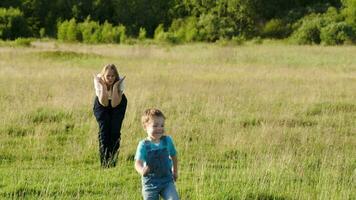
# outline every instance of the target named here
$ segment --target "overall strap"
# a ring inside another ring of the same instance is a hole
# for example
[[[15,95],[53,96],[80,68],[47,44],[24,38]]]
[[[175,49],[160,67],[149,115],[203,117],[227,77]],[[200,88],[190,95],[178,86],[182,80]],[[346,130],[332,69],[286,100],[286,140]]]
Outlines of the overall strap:
[[[146,151],[147,152],[151,150],[151,142],[147,139],[145,139],[144,142],[144,144]],[[163,147],[166,148],[168,146],[167,137],[163,135],[161,138]]]
[[[146,151],[147,152],[149,152],[151,149],[151,145],[149,140],[145,139],[144,144]]]
[[[167,138],[164,134],[161,138],[163,146],[163,147],[167,147]]]

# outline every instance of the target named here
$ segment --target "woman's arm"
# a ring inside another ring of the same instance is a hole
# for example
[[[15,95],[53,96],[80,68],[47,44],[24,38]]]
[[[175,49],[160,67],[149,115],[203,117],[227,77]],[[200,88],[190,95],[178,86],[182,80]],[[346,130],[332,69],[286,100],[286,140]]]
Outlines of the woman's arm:
[[[171,158],[173,162],[173,176],[175,182],[178,178],[178,161],[177,156],[171,156]]]
[[[96,92],[96,94],[101,105],[106,106],[104,107],[108,106],[109,101],[108,98],[108,94],[107,87],[105,83],[100,77],[94,76],[94,84]]]
[[[113,107],[115,107],[119,105],[122,99],[122,91],[120,89],[120,85],[123,79],[120,80],[114,83],[113,88],[112,98],[111,105]]]
[[[103,89],[99,96],[98,96],[100,104],[106,107],[106,105],[107,107],[109,103],[108,96],[108,92],[106,88],[106,85],[104,85]]]
[[[119,105],[122,99],[122,94],[120,90],[119,89],[119,81],[117,81],[113,86],[112,98],[111,105],[113,107],[115,107]]]

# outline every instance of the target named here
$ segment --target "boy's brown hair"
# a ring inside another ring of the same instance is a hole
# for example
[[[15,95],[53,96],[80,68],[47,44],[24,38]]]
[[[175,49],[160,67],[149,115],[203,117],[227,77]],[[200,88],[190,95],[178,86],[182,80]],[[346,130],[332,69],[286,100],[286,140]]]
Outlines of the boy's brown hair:
[[[166,119],[163,113],[159,109],[153,108],[149,108],[151,109],[146,109],[143,114],[141,118],[141,121],[143,126],[148,122],[155,117],[163,117],[161,118]]]

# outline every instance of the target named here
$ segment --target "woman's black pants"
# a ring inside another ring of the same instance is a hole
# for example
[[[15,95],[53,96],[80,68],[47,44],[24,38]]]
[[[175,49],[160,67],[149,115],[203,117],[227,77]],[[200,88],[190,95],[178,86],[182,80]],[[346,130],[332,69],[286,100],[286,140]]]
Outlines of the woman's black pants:
[[[107,107],[102,106],[99,102],[98,97],[95,98],[93,111],[99,126],[99,132],[98,136],[99,142],[99,148],[101,167],[115,167],[116,163],[118,152],[120,146],[121,132],[121,128],[123,120],[125,115],[127,104],[127,100],[125,95],[123,93],[122,99],[119,105],[113,108],[111,106],[111,101]]]

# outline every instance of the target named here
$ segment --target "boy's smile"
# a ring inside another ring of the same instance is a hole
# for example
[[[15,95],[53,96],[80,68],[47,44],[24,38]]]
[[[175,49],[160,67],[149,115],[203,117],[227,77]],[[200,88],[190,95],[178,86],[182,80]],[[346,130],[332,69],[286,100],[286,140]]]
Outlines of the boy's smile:
[[[160,117],[155,117],[151,119],[151,120],[146,123],[144,127],[146,132],[147,132],[148,136],[151,140],[155,142],[159,142],[160,140],[160,139],[164,133],[164,118]]]

